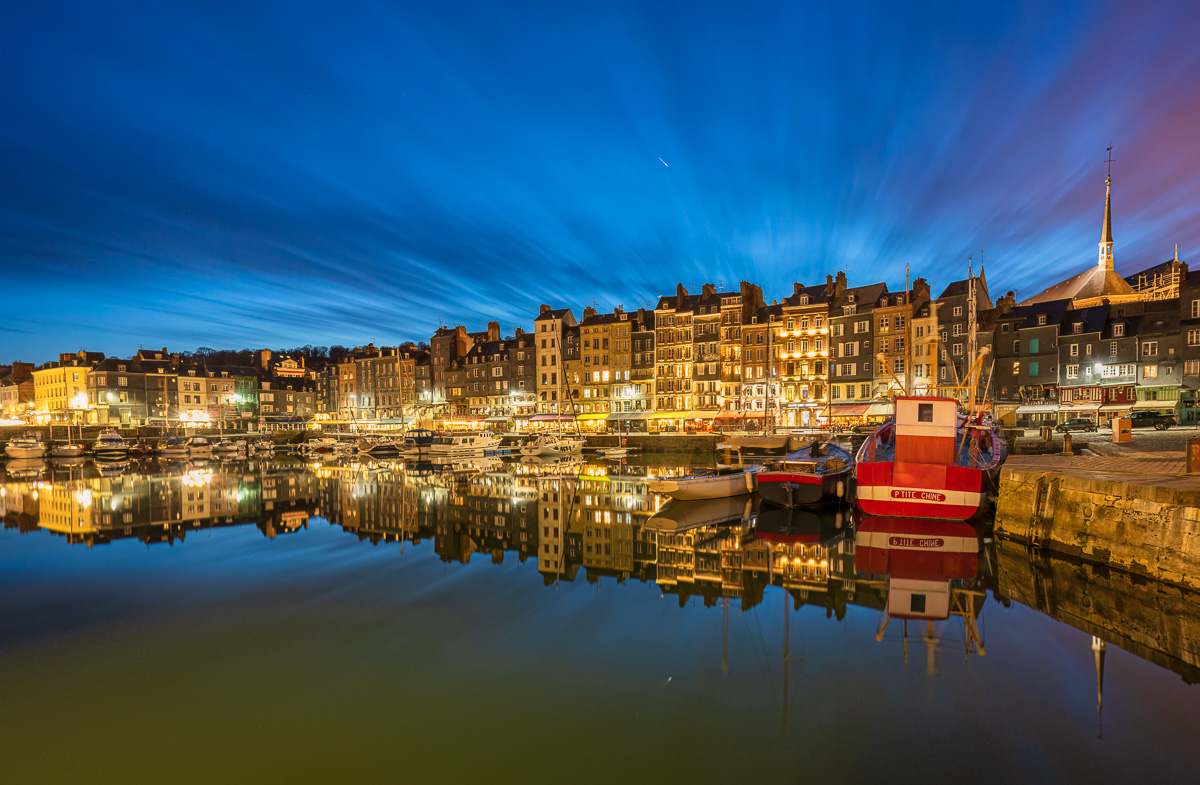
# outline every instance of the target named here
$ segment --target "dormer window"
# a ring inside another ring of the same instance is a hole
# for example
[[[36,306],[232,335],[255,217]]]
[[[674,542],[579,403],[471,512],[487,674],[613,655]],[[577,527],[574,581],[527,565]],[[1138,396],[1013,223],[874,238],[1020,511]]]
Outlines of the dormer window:
[[[848,293],[847,296],[847,302],[852,303],[856,302],[855,301],[855,294],[853,293]]]
[[[809,304],[809,297],[806,295],[802,295],[800,299],[800,305],[805,305]]]
[[[1082,334],[1082,327],[1083,327],[1082,323],[1073,323],[1073,334]]]
[[[887,305],[887,299],[886,297],[881,299],[880,303],[880,307],[886,307]]]
[[[1037,318],[1037,322],[1038,326],[1045,326],[1047,322],[1047,316],[1043,314],[1039,314]]]
[[[1113,324],[1113,337],[1123,337],[1125,324]]]

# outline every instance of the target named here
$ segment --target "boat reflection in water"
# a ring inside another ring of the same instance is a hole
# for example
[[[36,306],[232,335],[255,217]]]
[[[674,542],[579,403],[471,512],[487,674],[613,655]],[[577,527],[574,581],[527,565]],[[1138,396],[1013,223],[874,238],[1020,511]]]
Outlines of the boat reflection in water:
[[[887,604],[875,638],[881,640],[893,620],[903,621],[904,651],[907,659],[908,621],[927,622],[925,641],[929,648],[929,670],[933,673],[933,660],[937,639],[935,623],[955,616],[963,620],[966,653],[986,654],[978,632],[977,620],[982,611],[986,593],[979,572],[981,544],[979,534],[972,525],[954,521],[870,516],[859,520],[855,537],[855,568],[861,574],[877,577],[886,584]]]

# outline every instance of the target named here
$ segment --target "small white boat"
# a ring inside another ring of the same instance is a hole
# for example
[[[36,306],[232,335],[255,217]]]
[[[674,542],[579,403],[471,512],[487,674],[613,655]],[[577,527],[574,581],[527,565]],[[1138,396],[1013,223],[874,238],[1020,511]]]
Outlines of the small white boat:
[[[107,430],[102,433],[93,445],[93,457],[99,461],[119,461],[127,458],[129,453],[129,445],[116,430]]]
[[[71,426],[67,425],[68,431],[67,442],[65,443],[53,446],[50,451],[52,456],[56,458],[72,458],[82,456],[86,450],[86,446],[81,439],[77,441],[71,440]],[[51,427],[51,435],[53,435],[53,430]]]
[[[171,459],[185,458],[188,454],[188,447],[176,437],[172,436],[165,436],[157,442],[156,449],[160,457]]]
[[[647,487],[650,492],[667,495],[674,499],[685,500],[714,499],[726,498],[755,492],[757,487],[756,478],[759,467],[753,466],[742,470],[723,472],[719,470],[712,473],[654,479],[648,480]]]
[[[491,434],[451,434],[435,437],[429,451],[434,456],[461,456],[482,455],[491,450],[496,450],[500,447],[501,439]]]
[[[255,454],[263,455],[272,453],[275,447],[272,440],[265,438],[261,438],[251,444]]]
[[[28,431],[23,434],[11,439],[5,448],[5,453],[9,458],[20,459],[35,459],[43,457],[46,452],[46,447],[41,438],[41,433],[37,431]]]
[[[185,444],[187,448],[187,453],[189,457],[207,457],[212,455],[213,451],[213,446],[206,437],[195,435],[185,439]]]
[[[639,447],[619,446],[615,447],[600,448],[596,451],[598,455],[608,458],[624,457],[631,453],[637,452]]]
[[[570,437],[557,434],[538,434],[524,444],[519,447],[520,454],[524,456],[555,455],[566,455],[581,452],[585,440],[581,437]]]
[[[227,439],[220,439],[212,445],[212,448],[215,453],[222,453],[235,452],[236,448],[231,440]]]

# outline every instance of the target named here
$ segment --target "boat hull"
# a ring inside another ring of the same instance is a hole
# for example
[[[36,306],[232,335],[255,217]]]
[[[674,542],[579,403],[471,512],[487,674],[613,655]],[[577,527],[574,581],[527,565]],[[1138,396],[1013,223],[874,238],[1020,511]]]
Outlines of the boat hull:
[[[32,447],[24,447],[16,446],[9,444],[5,449],[5,453],[9,458],[18,459],[35,459],[43,457],[46,452],[46,448],[40,445]]]
[[[983,470],[956,465],[887,462],[858,462],[856,477],[857,482],[856,497],[857,506],[868,515],[962,521],[973,518],[983,510],[987,502],[985,487],[986,474]]]
[[[761,471],[758,476],[758,491],[760,496],[769,503],[784,507],[813,507],[840,503],[849,495],[852,472],[849,466],[842,470],[819,475],[813,474],[778,471]]]
[[[129,454],[128,448],[97,448],[93,456],[96,461],[119,461],[127,459]]]
[[[648,481],[647,487],[650,492],[663,494],[679,500],[706,500],[726,498],[755,492],[755,472],[747,471],[711,477],[669,478]]]
[[[78,457],[82,455],[85,451],[84,445],[63,445],[52,448],[51,453],[53,457],[63,458]]]

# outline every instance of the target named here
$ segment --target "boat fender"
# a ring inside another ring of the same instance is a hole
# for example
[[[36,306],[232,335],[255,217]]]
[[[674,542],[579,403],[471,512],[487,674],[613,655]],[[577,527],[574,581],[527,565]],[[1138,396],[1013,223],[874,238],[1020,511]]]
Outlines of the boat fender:
[[[839,480],[836,486],[836,493],[838,498],[843,498],[844,494],[844,485],[843,481]]]

